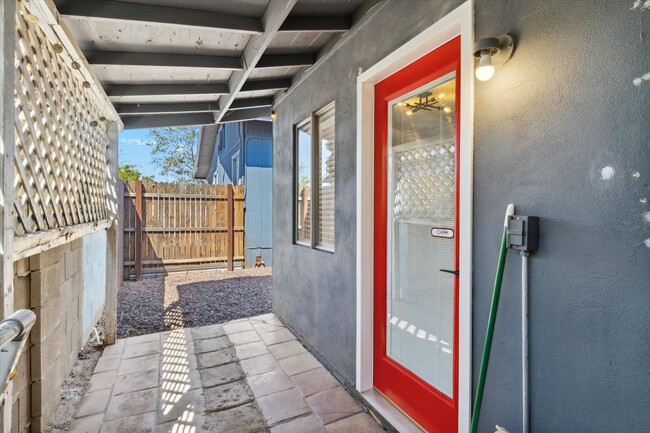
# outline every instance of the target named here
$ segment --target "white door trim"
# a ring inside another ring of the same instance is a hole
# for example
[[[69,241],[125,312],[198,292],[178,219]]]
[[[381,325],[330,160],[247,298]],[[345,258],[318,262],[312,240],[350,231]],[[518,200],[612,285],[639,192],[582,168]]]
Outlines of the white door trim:
[[[357,77],[357,283],[357,340],[356,363],[356,388],[361,393],[373,390],[373,305],[374,167],[374,85],[457,36],[461,36],[461,69],[460,178],[460,204],[459,208],[460,228],[460,244],[459,355],[459,433],[469,432],[471,413],[471,374],[472,255],[473,119],[474,70],[473,47],[473,10],[471,0],[469,0]]]

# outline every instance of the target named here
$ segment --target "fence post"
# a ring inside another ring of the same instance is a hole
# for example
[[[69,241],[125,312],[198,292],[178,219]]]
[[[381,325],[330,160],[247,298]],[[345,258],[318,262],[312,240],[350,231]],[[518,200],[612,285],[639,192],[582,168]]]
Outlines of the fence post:
[[[227,188],[227,271],[234,271],[234,185],[228,185]]]
[[[14,273],[13,262],[14,223],[12,214],[15,193],[13,184],[14,166],[14,110],[15,70],[16,28],[15,24],[16,14],[16,1],[0,1],[0,58],[0,154],[2,161],[0,165],[0,176],[2,197],[0,201],[0,242],[2,246],[0,253],[1,260],[0,271],[0,282],[2,302],[0,302],[0,321],[13,313],[14,305],[13,280]],[[5,390],[4,403],[0,403],[0,423],[3,432],[11,431],[13,405],[12,398],[12,382]]]
[[[121,218],[118,211],[119,207],[118,199],[119,195],[118,164],[118,127],[117,122],[109,122],[107,129],[108,141],[106,157],[108,167],[107,180],[108,215],[113,224],[106,230],[107,252],[106,250],[105,325],[106,344],[110,345],[115,343],[117,335],[117,295],[120,282],[118,278],[118,240]]]
[[[144,199],[142,182],[138,180],[139,181],[135,181],[135,190],[136,194],[135,201],[136,218],[135,225],[135,277],[136,281],[140,280],[142,275],[142,263],[143,231],[144,224],[143,217],[143,205]]]

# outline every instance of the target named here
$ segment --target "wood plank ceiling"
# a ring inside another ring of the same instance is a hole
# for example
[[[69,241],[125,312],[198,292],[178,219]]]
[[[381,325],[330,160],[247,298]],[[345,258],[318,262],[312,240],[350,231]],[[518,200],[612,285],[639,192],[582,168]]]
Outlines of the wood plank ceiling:
[[[122,119],[126,129],[189,125],[203,125],[246,120],[270,116],[273,98],[291,86],[292,78],[313,64],[351,25],[364,0],[55,0],[55,4]]]

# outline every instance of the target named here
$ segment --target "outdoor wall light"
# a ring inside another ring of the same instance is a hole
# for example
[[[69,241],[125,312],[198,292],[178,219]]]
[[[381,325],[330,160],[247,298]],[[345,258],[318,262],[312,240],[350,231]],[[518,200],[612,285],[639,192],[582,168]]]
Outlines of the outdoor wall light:
[[[271,117],[274,121],[275,120],[277,116],[275,110],[272,110],[271,113]]]
[[[476,78],[481,81],[486,81],[492,78],[494,74],[496,66],[500,66],[506,63],[512,55],[514,50],[514,40],[511,35],[506,34],[495,38],[485,38],[476,42],[474,48],[474,57],[480,59],[479,64],[475,72]]]

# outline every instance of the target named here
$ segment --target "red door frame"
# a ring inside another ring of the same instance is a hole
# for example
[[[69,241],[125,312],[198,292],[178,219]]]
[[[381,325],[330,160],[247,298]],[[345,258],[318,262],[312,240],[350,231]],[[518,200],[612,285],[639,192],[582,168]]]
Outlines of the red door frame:
[[[374,358],[373,381],[376,388],[429,433],[458,433],[458,382],[459,316],[459,277],[455,276],[454,291],[454,303],[453,398],[449,397],[421,379],[415,374],[388,357],[385,350],[386,344],[387,295],[386,278],[387,248],[387,184],[388,106],[389,102],[451,72],[456,71],[456,151],[455,168],[456,172],[455,253],[455,269],[459,269],[459,238],[460,146],[460,35],[375,85],[375,140],[374,243]]]

